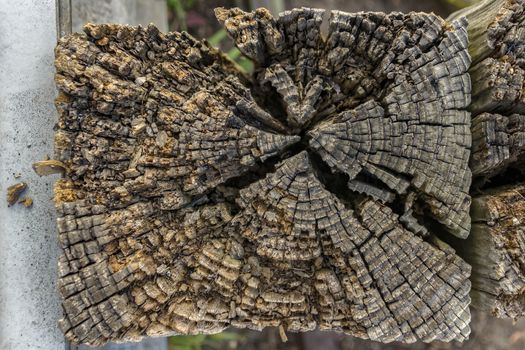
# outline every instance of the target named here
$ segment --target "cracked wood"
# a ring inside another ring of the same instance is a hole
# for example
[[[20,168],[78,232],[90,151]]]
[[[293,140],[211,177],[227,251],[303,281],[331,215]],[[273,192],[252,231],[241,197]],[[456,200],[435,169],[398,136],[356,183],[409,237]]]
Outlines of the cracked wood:
[[[472,65],[469,70],[472,80],[472,104],[468,107],[472,112],[473,156],[471,160],[471,167],[478,182],[483,182],[487,179],[505,171],[509,165],[519,169],[523,158],[523,138],[525,106],[523,99],[525,48],[523,44],[525,37],[525,2],[521,0],[485,0],[479,4],[459,11],[451,16],[449,20],[466,16],[469,22],[469,51],[472,57]]]
[[[472,266],[472,305],[488,312],[497,317],[509,318],[517,318],[525,315],[525,303],[523,295],[525,288],[525,196],[525,184],[521,183],[494,189],[474,198],[472,206],[472,214],[473,226],[471,234],[459,252]]]
[[[524,177],[523,168],[525,157],[525,106],[523,97],[525,53],[523,44],[525,37],[525,0],[486,0],[469,8],[462,10],[451,16],[450,20],[464,16],[468,18],[469,48],[473,63],[469,71],[472,78],[472,103],[469,108],[472,112],[472,153],[470,164],[474,177],[472,214],[474,223],[468,240],[464,242],[456,241],[453,245],[472,267],[472,292],[473,306],[491,312],[494,316],[515,318],[525,315],[524,285],[525,267],[523,260],[525,236],[522,225],[525,215],[525,206],[523,185]]]
[[[400,14],[330,12],[327,36],[321,33],[324,11],[305,8],[284,12],[276,20],[263,8],[250,13],[219,8],[215,13],[242,53],[256,62],[253,76],[244,76],[218,51],[184,33],[160,33],[154,26],[86,25],[84,34],[73,34],[61,39],[56,50],[56,83],[60,93],[55,103],[60,115],[55,139],[56,159],[64,165],[65,176],[54,186],[59,240],[63,253],[59,260],[59,285],[65,317],[59,323],[69,341],[97,345],[110,341],[135,341],[146,335],[215,333],[231,325],[256,329],[273,326],[289,331],[306,331],[318,327],[384,342],[403,341],[463,340],[469,335],[470,268],[453,250],[434,236],[438,231],[464,238],[470,230],[469,195],[470,113],[465,110],[470,101],[466,21],[446,22],[434,15],[420,13]]]

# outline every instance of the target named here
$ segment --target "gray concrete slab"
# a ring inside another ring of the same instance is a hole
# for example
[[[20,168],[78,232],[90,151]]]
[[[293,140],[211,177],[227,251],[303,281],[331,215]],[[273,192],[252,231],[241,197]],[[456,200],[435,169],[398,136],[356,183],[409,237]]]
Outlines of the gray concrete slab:
[[[31,166],[34,161],[40,160],[53,153],[53,126],[56,120],[56,112],[53,105],[55,94],[53,79],[53,50],[56,41],[55,0],[16,1],[0,0],[0,90],[0,305],[0,350],[34,349],[51,350],[64,350],[63,336],[56,326],[56,320],[60,317],[61,311],[55,284],[58,249],[56,241],[54,209],[52,205],[52,188],[55,177],[40,178],[32,170]],[[17,204],[9,208],[5,200],[7,186],[23,180],[29,185],[26,193],[34,199],[33,208],[27,208]]]

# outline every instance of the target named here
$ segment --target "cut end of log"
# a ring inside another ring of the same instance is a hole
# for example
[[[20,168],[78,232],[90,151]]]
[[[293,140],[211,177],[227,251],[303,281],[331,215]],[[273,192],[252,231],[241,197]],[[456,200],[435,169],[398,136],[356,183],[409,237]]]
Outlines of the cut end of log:
[[[470,267],[451,250],[430,240],[437,232],[466,237],[470,228],[470,115],[465,109],[470,101],[469,58],[464,20],[448,24],[435,15],[331,12],[327,38],[320,31],[324,10],[303,8],[284,12],[276,20],[265,10],[216,9],[216,15],[243,54],[256,61],[255,73],[247,82],[218,51],[184,33],[160,33],[154,26],[86,25],[85,34],[74,34],[61,39],[56,50],[56,83],[60,93],[56,105],[60,115],[55,140],[55,156],[69,171],[54,187],[59,241],[63,252],[59,261],[59,287],[63,300],[64,317],[59,324],[69,341],[97,346],[109,341],[131,341],[147,335],[214,333],[232,326],[260,329],[270,326],[293,332],[322,328],[383,342],[446,341],[466,339],[469,335]]]

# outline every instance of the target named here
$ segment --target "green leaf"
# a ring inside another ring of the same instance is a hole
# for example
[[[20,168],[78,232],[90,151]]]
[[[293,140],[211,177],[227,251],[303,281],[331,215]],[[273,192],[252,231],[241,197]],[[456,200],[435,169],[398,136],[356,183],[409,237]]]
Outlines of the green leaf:
[[[215,341],[220,341],[235,340],[239,340],[243,338],[240,334],[233,332],[223,332],[221,333],[210,335],[208,340]]]
[[[206,335],[192,335],[190,336],[173,336],[169,338],[169,342],[173,349],[174,350],[200,350],[206,339]]]
[[[225,30],[223,29],[221,29],[215,33],[210,37],[207,40],[210,45],[214,47],[218,47],[218,46],[227,36],[227,34]]]
[[[237,48],[235,47],[231,49],[227,52],[227,55],[230,59],[235,61],[241,54],[240,50]]]
[[[239,60],[238,64],[242,69],[245,73],[250,73],[253,71],[254,67],[253,62],[249,59],[245,57],[243,57]]]
[[[204,345],[205,345],[219,349],[222,343],[226,341],[233,340],[238,340],[243,338],[240,334],[232,332],[223,332],[218,334],[210,335],[203,335],[181,336],[173,336],[169,338],[170,350],[201,350]]]
[[[175,10],[178,8],[180,8],[181,4],[179,0],[167,0],[167,3],[169,7]]]
[[[459,9],[473,5],[481,1],[482,0],[444,0],[444,2],[448,3]]]
[[[185,31],[187,30],[186,21],[186,12],[184,7],[181,1],[179,0],[168,0],[168,5],[173,9],[175,13],[180,26],[181,30]]]
[[[189,9],[193,7],[195,4],[195,0],[184,0],[184,7],[185,9]]]

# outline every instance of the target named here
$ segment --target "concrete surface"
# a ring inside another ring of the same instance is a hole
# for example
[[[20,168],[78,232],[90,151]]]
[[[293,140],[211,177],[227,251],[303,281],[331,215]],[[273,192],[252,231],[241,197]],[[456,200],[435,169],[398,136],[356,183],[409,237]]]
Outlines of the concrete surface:
[[[57,176],[39,178],[32,170],[32,163],[53,155],[53,126],[56,121],[56,113],[53,103],[56,93],[53,80],[53,51],[56,41],[55,0],[0,0],[0,201],[0,350],[63,350],[69,348],[57,326],[57,321],[62,315],[55,283],[57,278],[56,268],[59,251],[56,241],[55,214],[52,202],[52,188]],[[97,22],[116,22],[136,24],[145,18],[144,23],[155,22],[163,29],[167,28],[166,12],[160,7],[162,0],[115,0],[97,1],[73,0],[74,6],[73,19],[77,26],[85,19],[80,14],[91,16],[90,20],[96,22],[98,16],[104,19]],[[29,185],[25,193],[34,199],[33,207],[27,209],[18,203],[9,208],[5,199],[7,187],[22,180]],[[166,339],[152,339],[139,344],[109,345],[103,349],[136,350],[165,350],[167,345]],[[108,12],[94,3],[104,3],[112,9]],[[100,11],[90,15],[89,6]],[[74,12],[81,8],[83,12]]]
[[[64,350],[64,342],[61,332],[57,329],[56,322],[61,313],[58,297],[55,286],[58,249],[56,242],[54,209],[51,202],[54,177],[39,178],[33,171],[30,164],[52,154],[53,126],[57,117],[53,104],[55,93],[53,78],[53,50],[56,41],[55,8],[54,0],[21,1],[0,0],[0,113],[0,337],[0,349],[5,350]],[[22,180],[28,184],[27,194],[34,198],[33,208],[26,208],[18,204],[8,208],[5,199],[7,186]],[[20,172],[20,178],[14,178]]]

